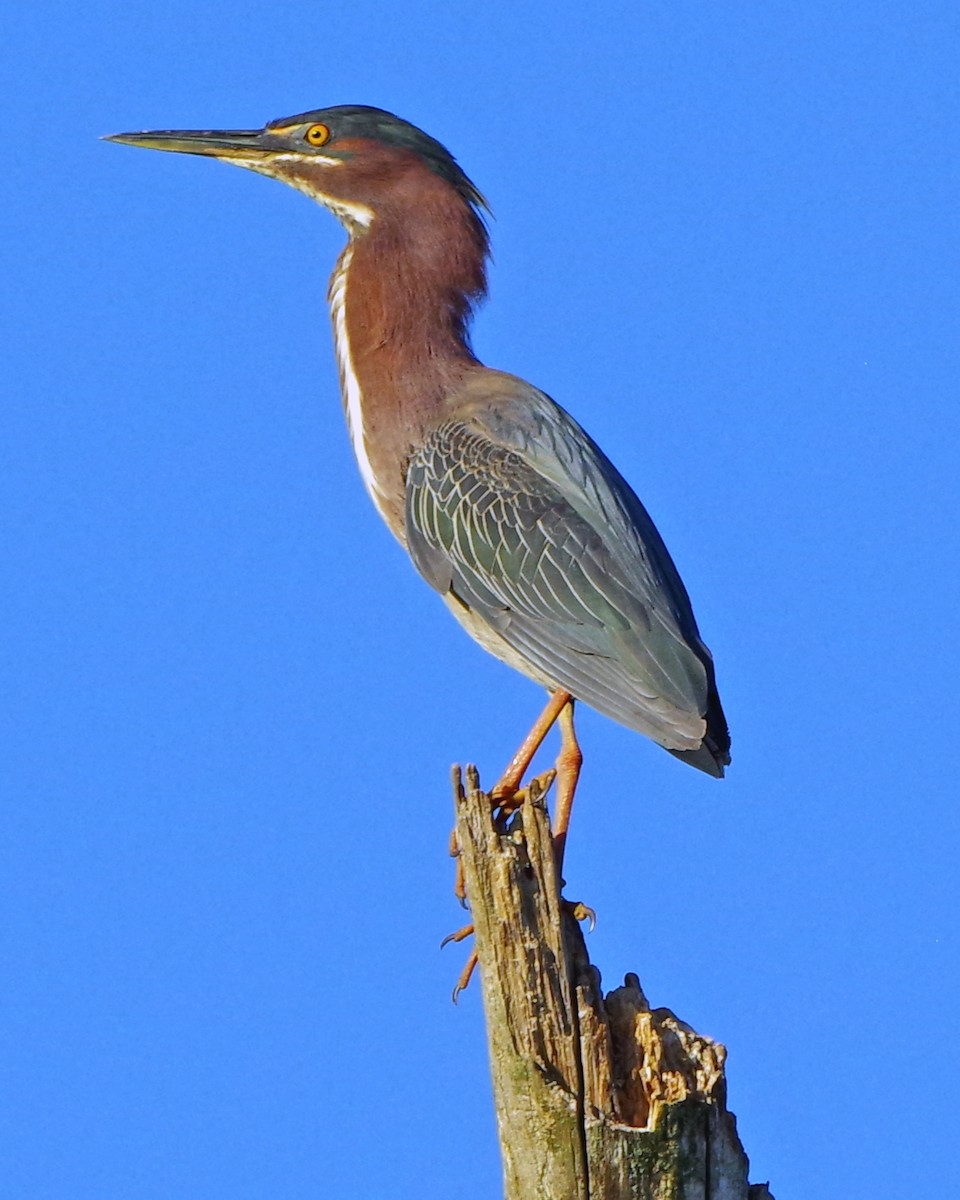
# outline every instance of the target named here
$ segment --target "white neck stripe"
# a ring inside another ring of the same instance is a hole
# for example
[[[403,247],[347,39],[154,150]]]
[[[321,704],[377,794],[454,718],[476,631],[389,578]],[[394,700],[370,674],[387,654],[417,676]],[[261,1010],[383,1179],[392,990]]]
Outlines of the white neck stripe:
[[[346,420],[355,455],[365,487],[379,512],[385,517],[384,499],[372,467],[367,449],[363,417],[362,394],[352,361],[347,327],[346,308],[349,269],[353,254],[353,243],[348,243],[340,258],[330,283],[329,300]]]

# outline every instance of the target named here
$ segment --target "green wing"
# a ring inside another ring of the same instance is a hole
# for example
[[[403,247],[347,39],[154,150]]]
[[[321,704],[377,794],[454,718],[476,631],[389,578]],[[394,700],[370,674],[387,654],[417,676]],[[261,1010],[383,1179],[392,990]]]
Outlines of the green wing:
[[[408,465],[406,517],[408,546],[418,570],[441,594],[451,593],[522,661],[533,676],[559,686],[609,716],[644,733],[703,769],[719,775],[726,756],[726,728],[716,695],[710,656],[699,636],[686,591],[656,529],[634,493],[580,427],[546,396],[513,377],[496,375],[499,386],[492,395],[468,398],[450,419],[436,428]]]

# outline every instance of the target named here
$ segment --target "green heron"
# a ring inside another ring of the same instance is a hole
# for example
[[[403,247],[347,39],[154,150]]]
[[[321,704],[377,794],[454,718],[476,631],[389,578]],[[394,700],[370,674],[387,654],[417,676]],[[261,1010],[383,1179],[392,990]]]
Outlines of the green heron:
[[[413,125],[381,109],[351,105],[325,108],[273,121],[257,131],[154,131],[114,135],[113,142],[213,157],[285,182],[326,207],[342,222],[350,236],[330,279],[329,300],[347,425],[366,490],[387,525],[463,626],[485,649],[549,689],[549,703],[493,791],[498,802],[510,804],[540,743],[558,720],[561,730],[555,821],[558,861],[562,855],[581,759],[572,721],[575,698],[650,738],[689,765],[719,778],[729,760],[729,735],[715,684],[712,656],[701,639],[685,587],[655,526],[631,487],[575,420],[541,391],[512,375],[482,366],[472,352],[468,331],[473,309],[485,295],[488,246],[483,197],[445,147]]]

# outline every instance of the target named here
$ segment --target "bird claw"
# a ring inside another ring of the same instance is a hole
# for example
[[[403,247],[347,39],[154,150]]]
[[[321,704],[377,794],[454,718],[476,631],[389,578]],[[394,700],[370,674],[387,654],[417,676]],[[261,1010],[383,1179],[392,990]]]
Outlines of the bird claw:
[[[592,933],[596,926],[596,915],[595,910],[581,902],[577,901],[562,900],[562,903],[567,913],[577,921],[581,923],[585,921],[588,922],[588,931]]]
[[[452,1003],[457,1004],[460,995],[468,986],[478,962],[476,951],[472,951],[456,982],[452,992]],[[462,927],[445,937],[440,944],[441,949],[451,943],[459,943],[474,933],[474,927],[472,923]]]
[[[556,768],[550,768],[520,788],[515,788],[507,784],[498,784],[490,793],[497,820],[501,822],[514,813],[535,793],[539,800],[545,797],[557,776]]]
[[[452,1001],[456,1006],[460,995],[468,986],[474,971],[478,963],[478,958],[476,952],[473,952],[468,959],[456,983],[451,995]]]
[[[474,925],[470,923],[444,937],[440,944],[440,949],[444,948],[448,944],[461,942],[474,933]]]
[[[451,832],[449,843],[449,855],[456,860],[454,894],[463,909],[468,907],[466,894],[465,877],[462,857],[456,827]]]
[[[454,894],[461,907],[465,909],[468,907],[467,901],[465,875],[463,865],[463,861],[458,849],[457,854],[454,889]]]

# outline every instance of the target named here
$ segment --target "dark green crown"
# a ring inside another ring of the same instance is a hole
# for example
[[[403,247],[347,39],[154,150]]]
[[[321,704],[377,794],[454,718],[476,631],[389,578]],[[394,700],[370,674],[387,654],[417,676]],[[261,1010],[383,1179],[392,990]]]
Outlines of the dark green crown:
[[[307,112],[270,122],[270,126],[282,127],[300,123],[321,123],[327,125],[331,133],[331,143],[340,138],[364,138],[411,150],[418,154],[433,171],[452,185],[467,202],[479,209],[488,209],[484,198],[459,165],[451,153],[439,142],[414,125],[382,109],[361,105],[339,105]]]

